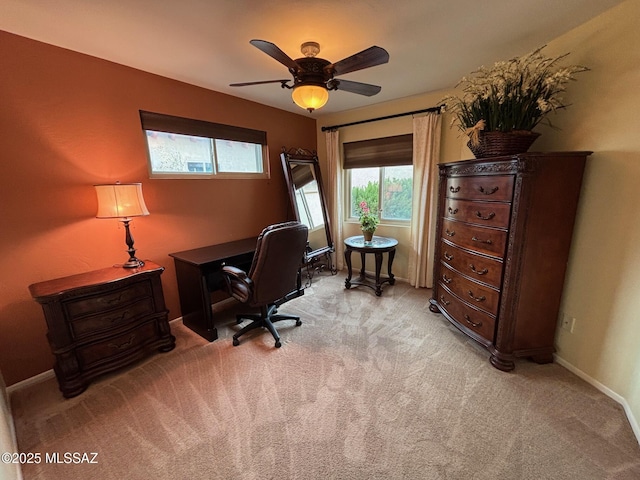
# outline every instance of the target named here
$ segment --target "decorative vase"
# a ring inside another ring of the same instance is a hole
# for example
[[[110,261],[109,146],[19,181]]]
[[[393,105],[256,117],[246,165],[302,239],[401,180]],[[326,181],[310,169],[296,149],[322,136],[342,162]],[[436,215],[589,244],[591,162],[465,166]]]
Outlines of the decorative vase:
[[[509,132],[491,131],[480,131],[478,137],[479,143],[474,145],[470,139],[467,145],[476,158],[492,157],[517,154],[526,152],[540,135],[539,133],[525,130],[514,130]]]
[[[374,231],[371,231],[363,230],[364,241],[367,242],[371,242],[374,234]]]

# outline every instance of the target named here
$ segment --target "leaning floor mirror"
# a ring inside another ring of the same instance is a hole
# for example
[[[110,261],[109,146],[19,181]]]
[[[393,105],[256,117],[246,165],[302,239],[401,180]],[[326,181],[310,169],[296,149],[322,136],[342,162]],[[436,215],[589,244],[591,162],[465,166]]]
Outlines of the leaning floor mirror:
[[[336,274],[331,255],[334,251],[334,245],[332,240],[325,195],[323,189],[319,164],[316,152],[298,148],[287,149],[283,147],[281,158],[292,209],[296,220],[306,225],[309,230],[309,236],[305,262],[308,284],[315,273],[326,269],[332,274]]]

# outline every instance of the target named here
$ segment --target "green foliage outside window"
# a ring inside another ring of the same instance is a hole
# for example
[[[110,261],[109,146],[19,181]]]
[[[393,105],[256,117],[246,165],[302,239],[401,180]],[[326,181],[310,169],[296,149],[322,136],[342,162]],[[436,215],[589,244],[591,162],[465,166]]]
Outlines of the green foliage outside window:
[[[413,180],[409,178],[398,179],[394,178],[384,179],[383,191],[382,194],[383,201],[382,212],[379,208],[379,182],[368,182],[367,187],[352,187],[351,198],[351,216],[357,216],[358,206],[364,200],[373,212],[381,212],[381,218],[385,219],[400,220],[408,220],[411,218],[412,198],[412,184]]]

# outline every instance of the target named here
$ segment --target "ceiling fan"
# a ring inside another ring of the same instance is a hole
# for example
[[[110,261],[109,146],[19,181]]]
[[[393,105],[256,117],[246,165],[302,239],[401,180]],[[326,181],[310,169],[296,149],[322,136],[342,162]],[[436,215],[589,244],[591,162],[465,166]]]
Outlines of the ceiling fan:
[[[339,79],[334,77],[386,63],[390,60],[386,50],[378,46],[374,46],[334,63],[316,56],[320,50],[319,44],[315,42],[306,42],[301,45],[301,52],[305,56],[294,60],[273,43],[267,41],[254,39],[250,43],[288,68],[293,78],[293,85],[289,85],[290,79],[271,80],[229,84],[233,87],[238,87],[271,83],[281,83],[282,88],[293,89],[292,96],[295,103],[310,112],[323,106],[328,100],[330,90],[340,90],[367,96],[373,96],[381,91],[381,87],[376,85]]]

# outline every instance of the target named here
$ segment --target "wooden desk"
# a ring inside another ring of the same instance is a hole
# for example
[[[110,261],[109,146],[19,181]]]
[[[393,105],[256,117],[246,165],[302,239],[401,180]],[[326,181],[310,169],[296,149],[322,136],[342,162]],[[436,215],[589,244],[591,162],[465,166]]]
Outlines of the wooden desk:
[[[345,246],[345,259],[348,269],[348,275],[345,281],[345,286],[348,290],[353,286],[362,285],[373,289],[376,295],[380,296],[382,292],[382,283],[388,283],[392,285],[396,282],[392,273],[392,265],[398,243],[397,239],[374,236],[371,242],[365,242],[363,235],[350,237],[344,240]],[[365,273],[365,255],[368,253],[373,253],[375,257],[375,271],[374,284],[366,279],[371,276]],[[352,272],[351,255],[352,251],[360,252],[362,264],[360,274],[357,280],[352,280]],[[384,252],[388,252],[388,277],[381,279],[382,256]]]
[[[223,265],[231,265],[249,271],[253,258],[257,239],[253,237],[222,244],[203,247],[169,254],[174,259],[183,323],[192,330],[211,342],[218,338],[217,330],[214,325],[211,307],[211,292],[224,289],[224,282],[221,272]]]

